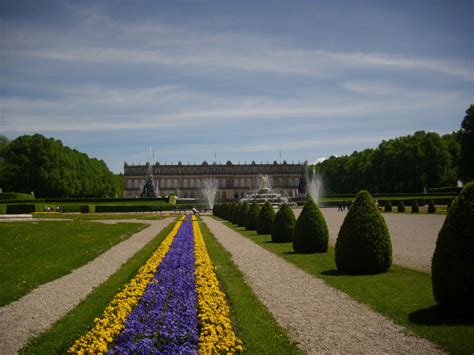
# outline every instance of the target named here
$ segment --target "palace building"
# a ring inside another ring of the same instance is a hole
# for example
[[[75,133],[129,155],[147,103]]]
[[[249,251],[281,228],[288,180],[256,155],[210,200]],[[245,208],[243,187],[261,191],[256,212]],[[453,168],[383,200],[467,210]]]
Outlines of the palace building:
[[[271,164],[257,164],[253,162],[249,164],[234,164],[228,160],[226,164],[208,163],[204,161],[201,165],[191,164],[162,165],[158,162],[150,167],[148,163],[144,165],[130,165],[124,162],[124,197],[140,197],[147,179],[150,173],[156,195],[166,195],[173,194],[181,198],[202,198],[203,181],[210,178],[216,179],[218,183],[217,200],[230,200],[237,199],[258,189],[259,175],[268,175],[273,191],[281,193],[286,196],[293,197],[300,193],[306,179],[307,169],[307,162],[294,164],[285,162],[279,163],[275,161]]]

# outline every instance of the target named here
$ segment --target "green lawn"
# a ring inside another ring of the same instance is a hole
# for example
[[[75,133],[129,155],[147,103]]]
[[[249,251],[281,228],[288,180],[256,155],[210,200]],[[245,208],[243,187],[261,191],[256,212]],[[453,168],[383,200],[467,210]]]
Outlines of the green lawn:
[[[128,238],[133,234],[145,228],[146,224],[134,224],[124,223],[113,225],[83,221],[44,221],[40,222],[0,222],[0,306],[5,305],[21,297],[40,285],[58,278],[85,264],[114,245]]]
[[[165,218],[170,215],[170,212],[156,213],[94,213],[56,213],[58,212],[48,213],[41,212],[39,213],[34,213],[33,216],[35,218],[55,218],[62,219],[85,220],[100,220],[129,219],[152,220],[159,220]]]
[[[294,254],[291,243],[273,244],[269,235],[257,235],[255,231],[247,231],[228,222],[224,223],[264,248],[294,264],[301,269],[323,280],[329,285],[343,291],[360,302],[368,305],[378,312],[392,319],[397,323],[412,330],[413,332],[438,344],[450,353],[463,354],[472,354],[474,350],[474,320],[466,320],[453,318],[443,315],[435,305],[432,292],[430,275],[397,266],[393,266],[389,272],[377,275],[352,276],[339,274],[334,261],[334,248],[330,247],[328,253],[320,254]]]
[[[91,328],[93,327],[95,318],[100,316],[107,305],[122,288],[127,283],[136,275],[139,269],[151,256],[156,249],[171,230],[176,222],[172,222],[159,233],[158,236],[151,241],[131,258],[115,273],[106,281],[91,292],[87,298],[45,332],[31,340],[21,352],[29,354],[54,354],[65,353],[68,348],[81,336]]]

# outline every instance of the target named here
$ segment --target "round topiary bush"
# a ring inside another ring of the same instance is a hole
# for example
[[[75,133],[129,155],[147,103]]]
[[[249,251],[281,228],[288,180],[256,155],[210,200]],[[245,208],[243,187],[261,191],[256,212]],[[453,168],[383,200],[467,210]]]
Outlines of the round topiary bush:
[[[428,213],[435,213],[436,211],[436,207],[433,201],[434,200],[429,200],[428,205]]]
[[[392,205],[390,201],[391,200],[387,200],[386,202],[385,200],[384,207],[384,211],[387,212],[391,212],[392,210]]]
[[[274,220],[271,234],[272,238],[272,242],[282,243],[285,242],[291,242],[294,228],[296,223],[296,219],[292,210],[287,204],[283,204],[275,216]]]
[[[372,196],[366,191],[361,191],[357,196],[355,201],[351,209],[346,216],[340,229],[336,243],[335,259],[338,270],[344,273],[351,274],[375,274],[384,272],[390,268],[392,261],[392,251],[390,235],[384,219],[376,207]]]
[[[398,200],[397,208],[397,212],[402,213],[406,212],[405,211],[405,206],[403,201],[401,199],[399,202]]]
[[[247,214],[249,210],[249,206],[248,203],[244,202],[241,207],[239,212],[239,216],[238,225],[242,227],[245,227],[246,219]]]
[[[327,225],[323,215],[311,197],[308,197],[303,209],[296,222],[293,237],[293,248],[296,253],[322,253],[327,252],[329,236]]]
[[[275,213],[272,206],[269,202],[266,202],[263,206],[259,214],[259,216],[257,222],[257,234],[270,234],[272,230],[273,221],[275,216]]]
[[[257,226],[258,217],[260,213],[260,206],[255,202],[253,202],[250,207],[246,217],[246,221],[245,226],[246,230],[256,230]]]
[[[464,187],[456,199],[452,203],[443,225],[439,233],[432,261],[432,282],[434,298],[441,307],[453,313],[468,314],[474,318],[474,202],[474,181]]]
[[[415,200],[417,199],[413,200],[411,208],[411,213],[419,213],[419,206],[417,200]]]

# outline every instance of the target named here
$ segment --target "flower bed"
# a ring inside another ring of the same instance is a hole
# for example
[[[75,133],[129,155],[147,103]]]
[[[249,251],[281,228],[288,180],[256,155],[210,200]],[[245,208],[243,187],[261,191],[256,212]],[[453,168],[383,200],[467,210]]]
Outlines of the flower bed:
[[[154,254],[140,270],[136,278],[124,287],[106,308],[102,317],[95,320],[95,327],[74,343],[68,352],[81,353],[101,352],[120,353],[198,353],[238,352],[243,350],[240,339],[235,336],[229,316],[229,310],[224,295],[220,290],[198,223],[189,216],[184,220],[179,221]]]

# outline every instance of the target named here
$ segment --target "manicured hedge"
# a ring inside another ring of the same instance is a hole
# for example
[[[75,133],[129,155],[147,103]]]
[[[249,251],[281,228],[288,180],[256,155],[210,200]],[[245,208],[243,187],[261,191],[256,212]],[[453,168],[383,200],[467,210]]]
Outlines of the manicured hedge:
[[[81,205],[75,204],[63,204],[65,205],[61,205],[61,212],[69,213],[72,212],[81,212]]]
[[[7,205],[3,204],[0,204],[0,214],[6,214],[7,212]]]
[[[39,205],[35,204],[11,204],[7,205],[7,214],[27,214],[39,211],[40,210]]]
[[[96,205],[95,210],[97,212],[104,212],[108,213],[119,212],[153,212],[157,211],[170,210],[169,206],[151,205]]]
[[[95,205],[81,205],[80,208],[80,212],[83,213],[95,213],[96,211]]]
[[[34,196],[30,194],[19,193],[9,192],[3,192],[1,193],[0,194],[0,200],[30,200],[34,199]]]

